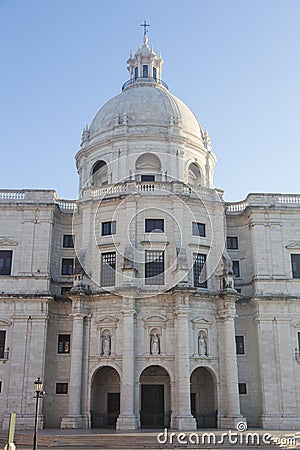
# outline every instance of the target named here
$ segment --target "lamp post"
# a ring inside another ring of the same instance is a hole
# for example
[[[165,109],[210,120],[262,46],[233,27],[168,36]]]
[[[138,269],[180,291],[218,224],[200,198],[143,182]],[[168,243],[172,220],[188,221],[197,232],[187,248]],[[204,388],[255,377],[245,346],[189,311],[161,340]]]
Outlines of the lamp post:
[[[36,399],[35,419],[34,439],[33,440],[33,450],[37,450],[37,443],[38,423],[38,415],[39,399],[43,397],[46,394],[43,390],[43,383],[39,376],[34,383],[35,393],[36,394],[34,398]]]

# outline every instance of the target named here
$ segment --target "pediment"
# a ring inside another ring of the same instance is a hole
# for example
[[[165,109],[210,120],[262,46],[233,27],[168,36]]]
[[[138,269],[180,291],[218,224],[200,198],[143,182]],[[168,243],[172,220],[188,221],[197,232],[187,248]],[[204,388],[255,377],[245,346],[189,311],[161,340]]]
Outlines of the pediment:
[[[0,246],[8,246],[6,247],[17,246],[18,244],[19,243],[11,239],[7,238],[0,238]]]
[[[210,325],[213,323],[208,320],[202,317],[198,317],[200,318],[193,319],[192,322],[194,324],[201,324]]]
[[[153,314],[153,315],[146,317],[148,318],[143,318],[143,321],[146,322],[152,322],[150,323],[157,322],[167,322],[168,320],[169,319],[165,316],[160,314]]]
[[[0,319],[0,326],[8,326],[12,325],[12,322],[4,319]]]
[[[300,240],[296,241],[294,241],[287,245],[286,248],[289,249],[299,249],[300,251]]]
[[[100,317],[96,321],[96,323],[99,324],[103,325],[104,324],[110,324],[118,322],[119,319],[113,316],[108,315]]]

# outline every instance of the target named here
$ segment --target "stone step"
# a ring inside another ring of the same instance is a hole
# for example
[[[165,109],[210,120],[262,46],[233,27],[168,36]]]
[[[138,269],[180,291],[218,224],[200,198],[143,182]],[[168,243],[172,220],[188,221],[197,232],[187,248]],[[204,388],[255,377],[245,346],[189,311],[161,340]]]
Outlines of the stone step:
[[[157,436],[159,432],[147,432],[119,433],[115,432],[109,433],[94,432],[90,434],[87,432],[81,434],[78,430],[73,433],[70,430],[67,435],[57,430],[48,431],[43,429],[39,434],[38,439],[38,450],[45,450],[53,449],[58,450],[94,450],[98,449],[117,450],[129,449],[134,450],[141,450],[145,449],[149,450],[182,448],[227,449],[262,449],[266,448],[270,449],[270,443],[264,442],[263,437],[264,432],[259,429],[259,443],[257,446],[257,441],[246,443],[246,435],[252,431],[243,433],[243,442],[230,442],[227,436],[222,443],[220,430],[204,431],[206,430],[197,430],[197,434],[200,438],[200,445],[190,442],[187,437],[187,443],[180,443],[177,439],[178,431],[172,443],[168,442],[164,444],[157,441]],[[298,436],[295,443],[284,441],[284,439],[290,439],[294,436],[293,432],[280,431],[282,432],[269,432],[278,439],[281,439],[281,442],[272,442],[272,448],[277,447],[281,444],[281,448],[300,448],[300,441]],[[17,450],[23,450],[32,449],[33,439],[33,433],[18,431],[15,436],[15,442]],[[208,437],[201,443],[204,433],[216,433],[216,443],[208,442]],[[7,433],[0,432],[0,450],[5,446]],[[171,431],[169,431],[169,440],[170,436]]]

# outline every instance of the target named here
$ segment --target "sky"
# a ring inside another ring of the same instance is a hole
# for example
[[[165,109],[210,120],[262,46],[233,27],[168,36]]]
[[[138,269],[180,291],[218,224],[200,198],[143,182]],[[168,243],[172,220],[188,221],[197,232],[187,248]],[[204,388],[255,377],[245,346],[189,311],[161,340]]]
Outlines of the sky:
[[[190,107],[203,127],[208,129],[217,159],[214,181],[214,186],[225,190],[224,198],[228,201],[240,201],[250,192],[299,193],[300,68],[300,0],[152,0],[147,2],[132,0],[0,0],[0,43],[1,59],[0,82],[0,137],[1,175],[0,189],[55,189],[60,198],[75,199],[78,194],[78,179],[74,157],[79,149],[83,127],[91,122],[96,113],[109,99],[120,93],[122,84],[128,79],[127,61],[131,49],[134,53],[142,42],[143,30],[140,24],[146,19],[150,24],[148,38],[156,53],[161,51],[165,64],[162,78],[168,84],[170,91]]]

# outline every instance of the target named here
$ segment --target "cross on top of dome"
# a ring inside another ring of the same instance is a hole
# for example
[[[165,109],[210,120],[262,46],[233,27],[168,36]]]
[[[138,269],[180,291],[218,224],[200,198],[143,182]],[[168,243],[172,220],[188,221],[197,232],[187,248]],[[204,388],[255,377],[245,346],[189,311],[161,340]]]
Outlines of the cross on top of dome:
[[[148,25],[145,19],[144,22],[144,23],[139,26],[145,27],[144,28],[144,35],[145,37],[148,32],[147,27],[151,26],[149,23]]]

